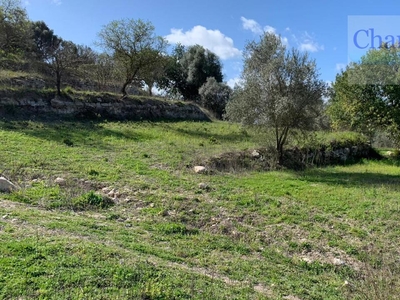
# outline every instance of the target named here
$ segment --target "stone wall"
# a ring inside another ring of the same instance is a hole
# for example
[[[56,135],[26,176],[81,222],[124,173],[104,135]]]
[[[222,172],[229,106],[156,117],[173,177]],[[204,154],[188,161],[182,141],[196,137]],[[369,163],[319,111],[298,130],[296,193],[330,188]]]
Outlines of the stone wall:
[[[98,117],[123,120],[210,120],[206,113],[198,106],[192,103],[162,100],[163,99],[131,97],[121,100],[116,96],[106,94],[103,96],[87,96],[87,99],[81,99],[85,96],[73,97],[54,97],[54,94],[50,95],[33,92],[22,94],[0,91],[0,115],[15,114],[22,114],[35,117],[56,115],[56,116],[79,117]]]
[[[295,170],[302,170],[308,167],[317,166],[323,166],[341,164],[354,162],[360,159],[365,158],[379,159],[380,156],[369,144],[360,142],[352,145],[329,145],[314,149],[306,149],[294,148],[285,150],[281,164],[277,163],[278,156],[275,149],[260,148],[260,149],[226,153],[210,158],[206,161],[197,162],[205,166],[209,170],[213,170],[227,172],[249,170],[255,170],[264,171],[285,168]]]

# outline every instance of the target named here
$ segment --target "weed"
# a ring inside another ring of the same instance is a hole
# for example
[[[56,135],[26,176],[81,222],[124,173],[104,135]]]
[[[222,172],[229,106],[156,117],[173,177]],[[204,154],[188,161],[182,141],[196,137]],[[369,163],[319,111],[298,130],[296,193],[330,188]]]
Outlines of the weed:
[[[72,203],[75,209],[81,209],[100,208],[102,209],[107,208],[113,205],[114,205],[114,203],[110,198],[100,195],[97,194],[93,191],[91,191],[78,197],[72,200]]]

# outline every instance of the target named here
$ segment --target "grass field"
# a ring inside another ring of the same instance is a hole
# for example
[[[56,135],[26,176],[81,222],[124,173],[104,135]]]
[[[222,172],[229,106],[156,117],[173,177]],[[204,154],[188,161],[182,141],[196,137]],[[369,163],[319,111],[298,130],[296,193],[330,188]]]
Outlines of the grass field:
[[[192,122],[63,122],[4,121],[0,122],[0,172],[19,185],[21,190],[8,194],[0,194],[0,299],[345,299],[400,299],[400,168],[395,160],[362,161],[358,164],[311,169],[300,172],[289,171],[195,174],[191,168],[211,156],[234,150],[252,149],[260,145],[259,139],[235,125],[221,122],[198,123]],[[57,176],[66,180],[60,184],[54,183]],[[114,199],[111,204],[101,193]]]

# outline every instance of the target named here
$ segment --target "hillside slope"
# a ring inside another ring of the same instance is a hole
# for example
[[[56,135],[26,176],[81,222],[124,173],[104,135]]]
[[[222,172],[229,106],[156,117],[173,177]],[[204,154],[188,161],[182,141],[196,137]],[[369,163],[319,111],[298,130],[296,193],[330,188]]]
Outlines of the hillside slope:
[[[195,174],[191,168],[214,155],[236,150],[253,149],[258,146],[257,136],[232,124],[220,122],[50,122],[1,120],[0,125],[0,171],[19,186],[20,190],[0,196],[0,298],[48,299],[362,299],[363,293],[372,299],[395,299],[399,292],[399,268],[396,260],[399,254],[399,169],[394,161],[364,161],[360,164],[296,171]]]

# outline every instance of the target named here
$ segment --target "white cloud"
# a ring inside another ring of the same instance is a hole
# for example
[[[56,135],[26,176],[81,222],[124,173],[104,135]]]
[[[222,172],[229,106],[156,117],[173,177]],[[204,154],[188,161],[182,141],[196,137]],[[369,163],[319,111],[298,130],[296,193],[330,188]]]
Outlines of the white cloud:
[[[245,30],[249,30],[255,34],[263,34],[264,32],[275,33],[276,33],[276,28],[273,27],[268,25],[263,28],[262,27],[258,22],[252,19],[246,19],[245,17],[241,17],[242,25]]]
[[[186,46],[189,46],[197,44],[201,45],[206,48],[218,55],[222,59],[228,59],[242,56],[241,55],[241,51],[234,47],[234,44],[232,39],[226,36],[218,30],[211,30],[199,25],[194,27],[190,30],[185,32],[181,29],[171,29],[171,33],[165,37],[169,42],[174,44],[179,43]]]
[[[289,46],[289,42],[287,37],[281,37],[281,40],[283,44],[284,45],[288,47]]]
[[[259,23],[252,19],[246,19],[246,18],[242,16],[241,19],[243,27],[245,30],[249,30],[252,32],[256,34],[262,34],[263,32],[263,30]]]
[[[241,17],[242,25],[245,30],[249,30],[255,34],[261,35],[265,32],[271,33],[276,35],[276,36],[281,38],[283,44],[287,46],[289,45],[289,43],[288,38],[278,35],[277,32],[276,28],[275,28],[271,26],[267,25],[262,28],[262,26],[256,21],[252,19],[246,19],[245,17]],[[286,28],[286,30],[291,30],[288,28]]]
[[[276,29],[273,27],[267,25],[267,26],[264,27],[264,31],[270,33],[274,33],[274,34],[276,33]]]
[[[61,5],[62,3],[62,1],[60,0],[51,0],[52,3],[56,5]]]
[[[321,51],[324,50],[324,46],[323,45],[319,45],[311,35],[306,32],[305,32],[300,40],[300,42],[293,34],[293,37],[297,40],[299,49],[302,51],[315,52]]]
[[[241,78],[239,77],[234,77],[236,78],[232,78],[227,81],[226,84],[232,88],[235,88],[233,87],[237,84],[239,85],[243,82]]]
[[[339,72],[346,69],[347,64],[343,63],[337,63],[335,68],[337,72],[338,71]]]
[[[288,26],[285,30],[286,31],[290,31],[291,30]]]

